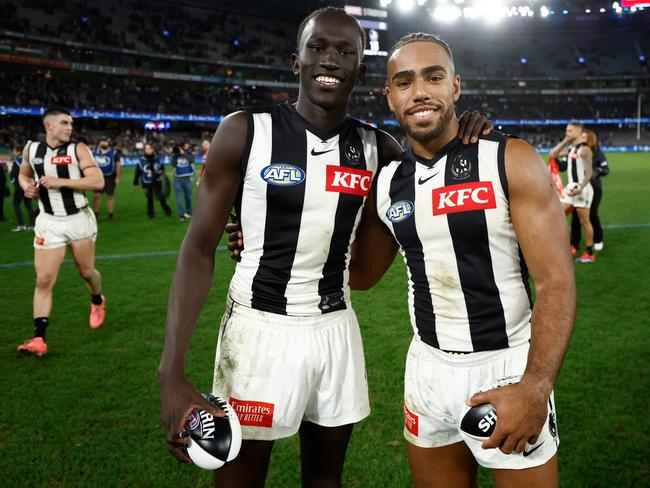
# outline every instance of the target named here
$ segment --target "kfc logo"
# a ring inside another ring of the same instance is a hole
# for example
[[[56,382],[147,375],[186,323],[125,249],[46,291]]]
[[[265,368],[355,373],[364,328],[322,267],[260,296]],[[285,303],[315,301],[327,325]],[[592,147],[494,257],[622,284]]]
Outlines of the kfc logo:
[[[452,213],[476,210],[482,210],[496,208],[496,202],[492,182],[489,181],[485,182],[476,182],[447,186],[440,188],[434,189],[432,195],[433,215],[440,215]]]
[[[51,162],[51,164],[56,165],[67,165],[72,163],[72,158],[69,154],[64,156],[56,156],[52,157]]]
[[[418,436],[418,428],[419,420],[418,416],[409,410],[405,403],[404,406],[404,426],[412,435]]]
[[[368,195],[372,181],[373,172],[365,170],[332,165],[328,165],[326,171],[326,191],[350,194],[366,197]]]

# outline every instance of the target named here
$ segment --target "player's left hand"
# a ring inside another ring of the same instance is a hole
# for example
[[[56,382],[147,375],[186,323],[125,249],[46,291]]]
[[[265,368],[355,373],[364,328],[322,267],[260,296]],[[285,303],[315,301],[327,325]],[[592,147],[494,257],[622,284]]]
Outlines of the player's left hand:
[[[62,184],[62,182],[60,178],[49,176],[42,176],[39,180],[39,185],[40,185],[48,189],[54,189],[61,188]]]
[[[581,191],[582,191],[580,187],[574,187],[576,188],[572,188],[566,193],[570,196],[575,196],[581,193]]]
[[[486,135],[490,133],[493,127],[493,125],[488,118],[476,111],[470,112],[465,111],[459,118],[459,127],[457,135],[458,139],[462,139],[464,144],[477,143],[479,135]]]
[[[544,395],[543,390],[539,385],[533,382],[520,383],[503,386],[475,394],[468,400],[467,405],[474,406],[489,402],[495,407],[497,414],[497,420],[495,429],[491,436],[482,443],[482,449],[488,449],[499,448],[504,454],[510,454],[514,451],[522,454],[526,444],[535,444],[547,418],[547,408],[548,396]]]

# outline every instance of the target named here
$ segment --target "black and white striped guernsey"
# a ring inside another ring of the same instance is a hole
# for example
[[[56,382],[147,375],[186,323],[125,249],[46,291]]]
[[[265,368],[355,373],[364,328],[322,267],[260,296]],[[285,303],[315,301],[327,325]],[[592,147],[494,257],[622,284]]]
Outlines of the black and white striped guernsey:
[[[28,149],[29,163],[37,181],[43,176],[49,176],[70,179],[82,179],[82,174],[76,152],[76,143],[67,143],[55,148],[51,148],[44,142],[31,142]],[[84,192],[80,190],[75,190],[68,188],[48,189],[39,185],[39,208],[41,212],[57,216],[74,215],[87,206],[87,200]]]
[[[456,139],[447,144],[432,161],[416,157],[410,150],[405,152],[401,161],[395,161],[381,170],[376,183],[378,216],[389,228],[399,244],[407,267],[409,309],[412,326],[424,343],[446,351],[467,352],[493,350],[515,346],[528,340],[530,336],[531,303],[527,269],[516,238],[509,211],[508,190],[504,161],[506,135],[493,132],[488,136],[480,137],[478,144],[464,145]]]
[[[571,147],[567,157],[567,168],[568,184],[574,183],[579,185],[585,179],[586,173],[586,168],[581,156],[580,155],[580,149],[584,146],[588,145],[584,143],[580,143]]]
[[[281,314],[302,316],[326,313],[347,308],[349,299],[348,270],[351,243],[378,164],[376,129],[351,118],[335,130],[324,132],[313,126],[300,116],[291,104],[285,103],[280,105],[246,110],[249,119],[247,148],[243,161],[243,178],[240,201],[237,206],[245,242],[245,246],[230,285],[230,295],[236,302],[261,310]]]

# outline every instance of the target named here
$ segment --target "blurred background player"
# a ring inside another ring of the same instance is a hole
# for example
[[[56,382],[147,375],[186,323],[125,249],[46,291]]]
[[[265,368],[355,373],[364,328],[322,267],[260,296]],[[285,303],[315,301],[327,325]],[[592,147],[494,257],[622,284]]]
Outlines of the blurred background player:
[[[603,237],[603,229],[598,212],[603,193],[601,177],[607,176],[610,170],[606,157],[600,147],[596,133],[592,130],[588,129],[584,129],[581,138],[581,142],[585,143],[589,146],[593,153],[593,172],[591,183],[594,190],[593,200],[590,209],[590,221],[592,225],[594,234],[594,251],[600,251],[604,248]],[[581,225],[577,214],[574,210],[571,220],[571,245],[574,252],[578,249],[581,239]]]
[[[70,142],[73,120],[68,110],[56,107],[47,109],[43,115],[43,122],[46,132],[45,142],[29,142],[23,152],[23,163],[20,167],[19,180],[27,198],[38,198],[40,211],[35,223],[34,254],[34,263],[36,274],[36,283],[33,302],[34,336],[17,347],[19,352],[41,356],[47,352],[45,337],[52,305],[52,292],[61,265],[65,256],[66,246],[70,246],[75,265],[91,291],[91,307],[89,326],[94,329],[102,326],[105,316],[105,299],[101,293],[102,285],[101,275],[95,268],[94,263],[97,228],[95,216],[88,206],[84,190],[102,190],[104,179],[94,160],[91,152],[85,144]]]
[[[93,152],[94,157],[103,174],[105,183],[104,188],[100,191],[95,191],[93,204],[93,208],[96,216],[99,215],[102,194],[106,194],[107,200],[108,217],[110,221],[114,218],[115,200],[114,194],[116,186],[120,183],[122,168],[120,151],[109,146],[109,140],[108,136],[102,135],[99,139],[99,143],[97,147]]]
[[[149,219],[155,218],[154,205],[154,197],[158,200],[166,216],[170,217],[172,212],[167,202],[162,190],[162,177],[164,173],[164,166],[158,155],[155,154],[152,143],[146,143],[144,147],[144,154],[139,158],[134,176],[133,185],[137,186],[139,180],[146,194],[147,202],[147,215]]]
[[[13,194],[12,201],[14,212],[16,216],[17,225],[11,232],[17,232],[33,230],[35,222],[36,214],[33,207],[31,199],[26,198],[23,190],[19,182],[19,175],[20,169],[23,159],[22,153],[23,147],[17,144],[12,147],[14,158],[11,165],[10,172],[10,180],[13,185]],[[20,205],[24,206],[27,213],[28,222],[26,225]]]
[[[11,163],[10,161],[6,163],[4,161],[0,161],[0,221],[5,221],[6,219],[4,215],[4,200],[10,193],[8,185],[8,179],[9,167]]]
[[[593,152],[586,143],[580,141],[583,130],[583,126],[580,122],[574,121],[567,125],[564,139],[552,149],[549,155],[549,159],[558,158],[563,149],[569,146],[569,151],[567,159],[567,177],[568,183],[565,188],[565,193],[561,200],[563,204],[564,210],[567,215],[575,209],[585,233],[586,250],[576,261],[582,263],[594,263],[596,258],[593,252],[593,244],[594,240],[593,228],[590,221],[590,207],[592,203],[594,191],[591,185]]]
[[[192,181],[194,173],[194,157],[190,151],[190,146],[189,142],[184,142],[175,148],[171,161],[173,168],[173,175],[174,179],[173,184],[177,205],[178,214],[180,220],[190,220],[192,212]]]

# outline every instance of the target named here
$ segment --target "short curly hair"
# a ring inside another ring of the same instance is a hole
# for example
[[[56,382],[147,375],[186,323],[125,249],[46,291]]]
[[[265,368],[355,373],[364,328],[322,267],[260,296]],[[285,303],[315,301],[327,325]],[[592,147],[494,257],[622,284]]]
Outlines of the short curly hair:
[[[325,8],[318,9],[312,12],[306,17],[302,21],[299,26],[296,39],[297,43],[297,50],[299,50],[301,38],[305,28],[309,21],[317,17],[322,14],[329,13],[333,13],[345,15],[354,21],[358,27],[359,35],[361,43],[361,47],[360,58],[363,57],[363,52],[367,41],[366,34],[363,28],[355,17],[347,13],[344,9],[335,7],[323,7]]]
[[[452,52],[447,42],[436,35],[420,32],[416,32],[404,36],[397,41],[391,48],[388,53],[389,61],[395,51],[408,44],[415,42],[430,42],[438,45],[442,47],[448,55],[453,64],[454,61]]]

